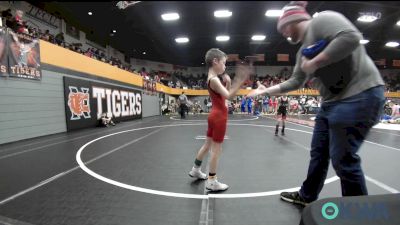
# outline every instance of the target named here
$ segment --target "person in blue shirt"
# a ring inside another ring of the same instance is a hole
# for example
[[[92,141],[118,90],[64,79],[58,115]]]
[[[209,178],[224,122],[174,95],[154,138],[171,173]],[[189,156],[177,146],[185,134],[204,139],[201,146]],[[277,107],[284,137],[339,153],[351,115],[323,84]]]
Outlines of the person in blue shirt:
[[[269,104],[269,100],[268,96],[264,96],[263,101],[263,110],[262,110],[264,114],[267,114],[268,112]]]
[[[248,114],[251,114],[252,112],[252,99],[253,98],[249,97],[248,96],[247,101]]]
[[[245,97],[242,97],[241,102],[241,113],[245,113],[246,99]]]

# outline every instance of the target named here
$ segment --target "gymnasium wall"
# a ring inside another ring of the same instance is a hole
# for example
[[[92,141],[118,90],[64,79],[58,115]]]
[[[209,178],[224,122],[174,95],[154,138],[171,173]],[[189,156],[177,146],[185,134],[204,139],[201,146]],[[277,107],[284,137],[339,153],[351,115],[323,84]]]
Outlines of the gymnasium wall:
[[[42,80],[40,81],[12,78],[0,78],[0,113],[0,144],[41,136],[53,134],[67,131],[64,98],[64,90],[63,77],[69,77],[83,80],[92,81],[106,85],[112,85],[118,87],[141,91],[141,89],[133,87],[129,85],[118,84],[108,81],[96,79],[85,74],[68,71],[61,71],[62,69],[46,66],[54,71],[46,70],[42,70]],[[146,117],[160,115],[159,96],[142,95],[142,117]],[[53,70],[61,70],[56,72]]]
[[[48,71],[42,70],[42,80],[40,81],[12,78],[5,78],[1,77],[0,82],[0,144],[45,135],[57,133],[66,131],[64,99],[62,76]]]
[[[0,144],[47,135],[63,132],[67,132],[66,119],[66,110],[64,98],[64,86],[63,77],[69,77],[82,80],[92,81],[98,84],[110,85],[124,89],[130,89],[142,92],[141,83],[141,77],[124,71],[117,68],[46,42],[41,41],[40,45],[41,49],[42,75],[42,80],[32,80],[9,77],[0,77],[0,123]],[[160,115],[160,105],[158,95],[148,95],[142,94],[142,113],[141,117],[146,117]],[[73,65],[78,62],[81,66]]]
[[[42,70],[42,80],[29,80],[18,78],[4,77],[0,77],[0,144],[25,139],[67,131],[66,121],[63,77],[71,77],[76,78],[142,91],[143,82],[142,77],[137,74],[130,73],[113,66],[101,62],[44,41],[40,41],[40,47]],[[142,117],[155,116],[160,114],[160,110],[159,93],[152,95],[142,94]],[[176,89],[157,83],[156,88],[158,92],[162,92],[168,95],[175,96],[179,95],[183,91],[190,96],[196,97],[201,103],[205,96],[208,96],[208,90],[190,90]],[[313,90],[298,90],[290,93],[292,95],[318,95],[318,92]],[[395,93],[384,93],[388,97],[400,97],[400,92]],[[238,95],[246,95],[250,90],[240,90]]]

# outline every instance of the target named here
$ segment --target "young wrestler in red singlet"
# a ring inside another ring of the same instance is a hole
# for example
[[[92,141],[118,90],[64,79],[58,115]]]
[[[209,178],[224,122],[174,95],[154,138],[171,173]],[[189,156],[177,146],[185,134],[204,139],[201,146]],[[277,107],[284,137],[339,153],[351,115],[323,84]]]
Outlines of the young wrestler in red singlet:
[[[218,162],[222,149],[222,145],[226,131],[228,110],[224,100],[233,98],[240,87],[248,78],[251,72],[250,67],[240,65],[238,66],[235,74],[235,78],[231,87],[231,78],[224,72],[227,55],[218,49],[213,48],[206,53],[205,60],[208,70],[208,77],[207,81],[208,85],[208,89],[212,103],[212,108],[208,118],[208,122],[207,137],[205,142],[198,152],[192,169],[189,173],[190,176],[199,179],[207,179],[207,175],[201,171],[201,164],[203,159],[209,150],[212,149],[211,154],[208,179],[206,185],[206,189],[213,191],[225,191],[229,186],[218,181],[216,175]],[[217,76],[222,73],[222,83]]]

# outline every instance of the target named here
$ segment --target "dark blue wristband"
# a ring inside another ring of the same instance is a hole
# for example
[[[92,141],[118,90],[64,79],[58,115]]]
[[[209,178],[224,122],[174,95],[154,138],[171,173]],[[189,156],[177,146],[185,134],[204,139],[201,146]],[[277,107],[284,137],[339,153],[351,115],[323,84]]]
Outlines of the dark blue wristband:
[[[319,40],[321,41],[317,41],[315,44],[303,49],[302,50],[302,55],[309,59],[311,59],[315,57],[317,55],[327,46],[328,42],[325,40]]]

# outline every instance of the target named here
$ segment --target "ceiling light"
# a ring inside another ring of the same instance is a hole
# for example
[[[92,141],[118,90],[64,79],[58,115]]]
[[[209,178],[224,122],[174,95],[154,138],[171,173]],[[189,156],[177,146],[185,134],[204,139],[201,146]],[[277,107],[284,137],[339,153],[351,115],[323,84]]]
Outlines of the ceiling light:
[[[265,14],[265,16],[270,17],[280,17],[283,13],[283,11],[281,10],[267,10]]]
[[[218,18],[224,18],[232,16],[232,12],[228,10],[217,10],[219,11],[214,11],[214,16]]]
[[[185,43],[189,42],[189,39],[186,37],[180,37],[178,38],[177,38],[174,40],[178,43]]]
[[[228,36],[217,36],[216,39],[218,41],[226,41],[230,40],[230,37]]]
[[[399,43],[397,42],[387,42],[385,45],[385,46],[390,47],[398,47],[399,45]]]
[[[398,21],[397,21],[396,25],[399,26],[400,26],[400,20]]]
[[[291,37],[288,37],[287,40],[290,41],[292,40]]]
[[[167,14],[162,14],[161,16],[163,20],[168,21],[176,20],[180,18],[178,13],[165,13]]]
[[[88,14],[89,15],[93,15],[93,13],[89,11]]]
[[[363,39],[358,42],[361,44],[365,44],[369,43],[369,40]]]
[[[112,30],[113,33],[116,33],[116,30]]]
[[[265,40],[266,36],[264,35],[253,35],[251,39],[255,41],[260,41]]]
[[[144,55],[146,55],[146,52],[141,53]]]
[[[375,16],[371,15],[364,15],[360,16],[357,20],[357,21],[364,22],[369,22],[367,23],[371,22],[376,21],[374,20],[379,19]]]

